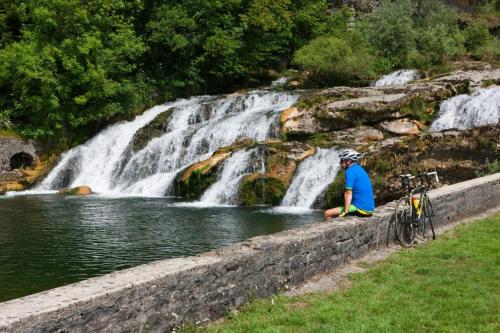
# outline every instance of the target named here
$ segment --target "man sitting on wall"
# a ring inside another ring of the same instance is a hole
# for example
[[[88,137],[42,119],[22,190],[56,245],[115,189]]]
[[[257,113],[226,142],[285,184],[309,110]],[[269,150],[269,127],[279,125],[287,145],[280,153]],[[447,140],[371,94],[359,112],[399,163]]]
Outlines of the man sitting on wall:
[[[345,171],[345,181],[344,206],[329,209],[324,212],[324,218],[327,222],[330,218],[338,216],[342,217],[351,214],[363,217],[371,216],[375,206],[374,201],[373,188],[369,177],[367,173],[358,163],[359,159],[361,156],[358,152],[350,149],[344,151],[339,155],[341,168]]]

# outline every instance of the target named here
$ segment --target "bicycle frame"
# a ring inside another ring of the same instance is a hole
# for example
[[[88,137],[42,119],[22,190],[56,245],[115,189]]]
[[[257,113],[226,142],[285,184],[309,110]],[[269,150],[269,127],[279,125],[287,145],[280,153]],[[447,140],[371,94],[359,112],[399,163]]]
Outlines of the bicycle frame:
[[[434,216],[434,211],[428,194],[429,184],[427,180],[427,176],[435,176],[436,181],[440,182],[436,171],[427,173],[420,173],[415,176],[408,174],[401,175],[401,183],[406,193],[398,202],[396,209],[396,235],[402,246],[407,247],[412,246],[417,232],[425,238],[427,237],[427,222],[432,232],[432,238],[435,239],[435,235],[431,217]],[[416,178],[419,180],[419,185],[412,188],[411,181]],[[400,232],[403,232],[405,236],[401,236]]]

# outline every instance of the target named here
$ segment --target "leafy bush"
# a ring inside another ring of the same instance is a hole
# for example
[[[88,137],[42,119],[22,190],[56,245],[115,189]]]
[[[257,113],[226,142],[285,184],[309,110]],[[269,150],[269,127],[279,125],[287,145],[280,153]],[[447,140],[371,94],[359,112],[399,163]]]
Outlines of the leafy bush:
[[[391,68],[408,67],[410,64],[409,59],[415,47],[416,32],[413,27],[413,22],[411,16],[413,7],[410,1],[404,0],[395,2],[386,1],[381,4],[372,14],[368,14],[365,18],[365,23],[359,26],[362,35],[366,36],[367,40],[372,44],[378,55],[386,60]]]
[[[494,37],[490,33],[488,29],[484,24],[478,23],[473,23],[468,26],[464,31],[465,40],[464,41],[464,45],[467,50],[474,53],[478,49],[486,45]]]
[[[322,82],[337,83],[345,83],[354,80],[367,80],[373,77],[373,69],[374,57],[370,54],[368,49],[361,47],[354,47],[346,40],[330,36],[316,38],[308,44],[297,51],[294,58],[294,62],[304,69],[312,72],[315,79]]]
[[[500,62],[500,41],[498,38],[494,38],[487,42],[486,44],[479,48],[474,52],[474,56],[479,59],[492,62]]]
[[[408,0],[394,1],[384,0],[374,12],[362,18],[362,22],[356,28],[364,35],[375,50],[379,58],[376,63],[379,69],[386,72],[393,69],[414,67],[419,68],[424,68],[445,63],[449,59],[463,51],[463,38],[458,28],[456,14],[447,8],[439,1],[424,0],[412,1]]]

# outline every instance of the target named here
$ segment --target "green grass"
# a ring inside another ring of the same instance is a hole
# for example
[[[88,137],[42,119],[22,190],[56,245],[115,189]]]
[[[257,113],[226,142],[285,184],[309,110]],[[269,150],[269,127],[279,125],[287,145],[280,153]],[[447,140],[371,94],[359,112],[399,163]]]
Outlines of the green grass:
[[[272,299],[254,301],[244,307],[237,313],[230,314],[222,323],[205,328],[185,327],[183,332],[460,332],[500,332],[499,304],[500,258],[500,213],[496,215],[465,226],[460,226],[439,237],[436,241],[416,249],[404,250],[373,266],[368,272],[349,275],[353,287],[332,293],[312,294],[296,297],[277,296]]]

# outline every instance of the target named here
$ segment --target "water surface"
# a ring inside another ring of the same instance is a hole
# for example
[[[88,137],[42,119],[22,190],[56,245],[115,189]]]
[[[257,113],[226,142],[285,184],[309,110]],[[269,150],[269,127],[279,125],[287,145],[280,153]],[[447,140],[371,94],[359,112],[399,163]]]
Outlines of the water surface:
[[[300,214],[288,214],[267,208],[208,207],[178,204],[175,199],[161,198],[105,198],[93,196],[89,197],[65,197],[57,195],[23,196],[0,199],[0,302],[38,292],[118,270],[161,259],[192,255],[259,235],[269,234],[322,220],[320,211],[311,211]]]

